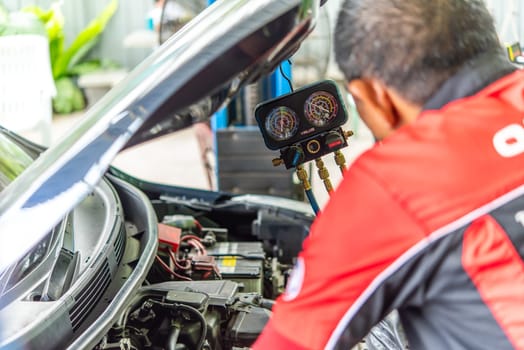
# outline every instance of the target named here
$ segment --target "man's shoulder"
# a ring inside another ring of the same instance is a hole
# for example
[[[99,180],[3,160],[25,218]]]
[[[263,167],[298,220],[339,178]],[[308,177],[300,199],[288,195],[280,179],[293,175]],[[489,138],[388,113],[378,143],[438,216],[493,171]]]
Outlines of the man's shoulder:
[[[423,111],[415,123],[401,127],[390,137],[375,145],[355,162],[356,166],[365,168],[371,173],[383,173],[405,175],[406,171],[414,167],[420,168],[423,164],[430,168],[439,167],[446,163],[455,161],[457,157],[463,157],[470,158],[468,152],[463,152],[473,145],[485,148],[487,152],[493,152],[492,141],[493,135],[503,126],[516,121],[523,123],[522,116],[524,109],[524,70],[519,70],[498,80],[476,94],[472,96],[453,101],[438,110],[431,110]]]
[[[524,145],[520,145],[520,141],[524,142],[524,125],[522,121],[524,81],[522,72],[517,72],[496,82],[474,96],[456,101],[437,111],[427,111],[413,124],[402,127],[394,134],[361,156],[355,163],[349,173],[357,172],[373,179],[385,191],[421,222],[432,222],[428,226],[437,227],[478,207],[508,190],[524,184],[524,172],[521,167],[524,156]]]
[[[481,90],[470,96],[454,100],[443,106],[441,109],[424,111],[421,115],[439,115],[443,117],[458,114],[466,114],[477,113],[481,114],[482,110],[492,113],[521,113],[524,109],[524,71],[520,69],[506,75],[490,84],[486,86]]]

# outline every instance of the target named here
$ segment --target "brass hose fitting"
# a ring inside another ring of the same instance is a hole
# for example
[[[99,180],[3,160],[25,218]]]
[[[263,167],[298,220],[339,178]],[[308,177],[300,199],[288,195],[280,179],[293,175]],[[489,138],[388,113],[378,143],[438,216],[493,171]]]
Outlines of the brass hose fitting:
[[[347,140],[348,139],[355,134],[354,133],[353,131],[346,131],[344,132],[344,136]]]
[[[284,164],[284,163],[283,159],[280,158],[276,158],[272,160],[272,163],[274,167],[277,167],[283,164]]]
[[[322,180],[326,189],[329,194],[333,191],[333,187],[330,179],[330,175],[328,170],[325,166],[324,161],[320,158],[319,158],[315,160],[317,168],[318,168],[318,174],[319,176]]]
[[[335,161],[336,163],[339,167],[343,174],[346,169],[346,160],[344,154],[339,150],[335,152]]]
[[[300,165],[296,167],[297,176],[298,178],[301,182],[305,191],[307,191],[311,190],[311,185],[309,181],[307,172],[302,165]]]

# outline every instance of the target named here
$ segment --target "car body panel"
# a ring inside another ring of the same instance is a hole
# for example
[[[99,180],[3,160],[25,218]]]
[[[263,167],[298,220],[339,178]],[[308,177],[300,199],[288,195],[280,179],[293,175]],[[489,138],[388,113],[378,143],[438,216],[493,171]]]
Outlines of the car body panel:
[[[80,125],[58,143],[46,151],[5,189],[0,194],[0,272],[21,258],[95,188],[118,152],[127,145],[133,145],[206,119],[244,84],[274,69],[281,60],[288,57],[313,27],[319,5],[319,0],[229,0],[215,3],[165,43],[92,108],[87,113]]]

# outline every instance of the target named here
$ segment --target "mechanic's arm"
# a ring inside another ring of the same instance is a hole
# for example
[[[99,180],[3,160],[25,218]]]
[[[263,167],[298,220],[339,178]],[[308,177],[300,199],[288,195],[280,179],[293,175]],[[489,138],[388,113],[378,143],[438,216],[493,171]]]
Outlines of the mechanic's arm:
[[[304,243],[303,249],[285,294],[277,300],[271,320],[253,347],[255,349],[318,349],[349,348],[359,342],[385,315],[406,301],[400,300],[397,293],[403,286],[394,284],[392,279],[409,249],[424,238],[423,231],[405,210],[378,182],[354,165],[350,170],[325,209],[312,226],[311,234]]]

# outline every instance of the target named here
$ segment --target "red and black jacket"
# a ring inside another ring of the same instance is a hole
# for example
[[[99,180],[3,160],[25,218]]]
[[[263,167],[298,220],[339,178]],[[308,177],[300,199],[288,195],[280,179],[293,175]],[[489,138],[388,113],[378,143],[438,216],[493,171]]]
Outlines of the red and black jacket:
[[[272,319],[255,345],[254,349],[348,349],[366,335],[373,326],[394,309],[398,310],[412,349],[524,349],[524,72],[516,71],[498,58],[488,57],[466,67],[441,88],[415,123],[404,127],[360,157],[351,167],[334,195],[313,226],[285,295],[276,302]]]

